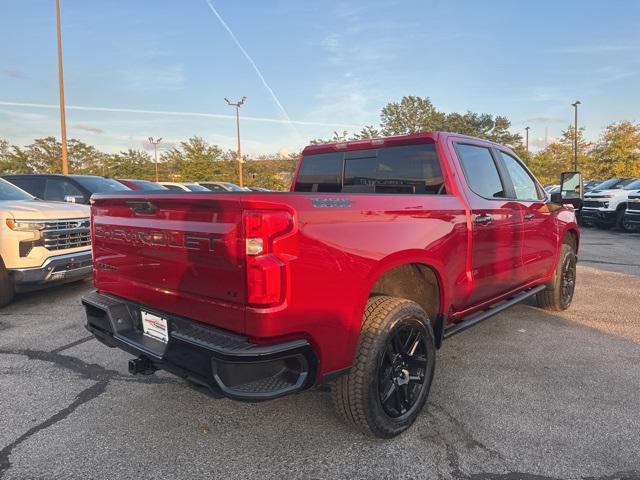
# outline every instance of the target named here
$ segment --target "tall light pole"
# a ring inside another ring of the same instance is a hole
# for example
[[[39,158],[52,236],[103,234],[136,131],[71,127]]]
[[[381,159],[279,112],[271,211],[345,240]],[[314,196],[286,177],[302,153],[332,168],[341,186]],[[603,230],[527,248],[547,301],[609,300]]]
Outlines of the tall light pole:
[[[530,127],[528,126],[525,127],[526,137],[526,152],[528,158],[529,152],[529,133]]]
[[[573,151],[574,156],[573,167],[574,171],[577,171],[578,165],[578,107],[581,103],[578,99],[572,105],[574,108],[575,113],[574,128],[574,153]]]
[[[230,101],[225,97],[224,99],[229,106],[234,106],[236,109],[236,115],[237,137],[237,155],[239,178],[239,186],[243,188],[243,175],[241,151],[240,134],[240,127],[239,112],[240,108],[244,103],[246,99],[246,96],[243,96],[239,101],[234,103]]]
[[[158,172],[158,166],[157,149],[157,145],[161,142],[162,138],[158,138],[154,139],[153,137],[148,137],[148,141],[153,145],[154,151],[155,174],[155,180],[157,183],[159,179]]]
[[[62,174],[69,174],[68,165],[68,153],[67,144],[66,121],[65,110],[64,87],[63,66],[62,45],[61,28],[60,5],[60,0],[56,0],[57,39],[58,67],[59,98],[60,106],[61,136],[62,158]]]

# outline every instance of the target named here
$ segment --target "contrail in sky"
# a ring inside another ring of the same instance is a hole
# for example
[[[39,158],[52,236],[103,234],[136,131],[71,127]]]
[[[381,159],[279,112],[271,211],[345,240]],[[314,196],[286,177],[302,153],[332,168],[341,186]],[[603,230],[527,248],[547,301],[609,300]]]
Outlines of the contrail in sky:
[[[117,108],[90,106],[80,106],[66,105],[66,109],[72,110],[101,112],[124,113],[145,114],[171,116],[204,117],[208,118],[235,119],[234,115],[221,114],[198,112],[172,111],[153,110],[122,108]],[[243,120],[268,123],[309,126],[339,127],[352,128],[360,128],[357,125],[347,124],[292,120],[288,118],[286,120],[274,118],[243,116]],[[60,105],[52,104],[28,103],[22,102],[0,101],[0,106],[51,109],[58,109]]]
[[[253,68],[260,79],[263,85],[267,90],[285,118],[291,125],[297,136],[301,137],[290,118],[286,110],[262,74],[260,70],[252,58],[243,47],[237,38],[215,8],[211,2],[211,0],[206,0],[209,7],[224,28],[228,33],[236,45]]]

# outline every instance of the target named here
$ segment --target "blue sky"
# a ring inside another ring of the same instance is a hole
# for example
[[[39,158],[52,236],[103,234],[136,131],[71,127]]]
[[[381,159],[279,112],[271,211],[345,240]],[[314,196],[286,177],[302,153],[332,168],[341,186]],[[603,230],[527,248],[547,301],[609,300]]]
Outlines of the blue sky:
[[[223,98],[248,97],[243,109],[242,137],[244,150],[253,154],[297,149],[315,137],[329,137],[334,130],[355,130],[366,124],[377,124],[380,107],[405,95],[429,96],[439,109],[450,111],[474,111],[505,115],[512,120],[514,132],[530,125],[533,148],[542,145],[546,130],[552,139],[573,120],[572,101],[582,100],[580,115],[588,137],[595,140],[604,124],[624,119],[640,121],[640,1],[443,1],[305,1],[209,0],[259,70],[266,85],[205,0],[102,0],[98,1],[62,0],[65,83],[69,137],[79,138],[107,151],[144,147],[149,134],[165,138],[164,149],[194,133],[224,147],[234,147],[235,125]],[[0,17],[0,137],[20,145],[30,143],[33,138],[59,134],[58,111],[54,0],[1,0]]]

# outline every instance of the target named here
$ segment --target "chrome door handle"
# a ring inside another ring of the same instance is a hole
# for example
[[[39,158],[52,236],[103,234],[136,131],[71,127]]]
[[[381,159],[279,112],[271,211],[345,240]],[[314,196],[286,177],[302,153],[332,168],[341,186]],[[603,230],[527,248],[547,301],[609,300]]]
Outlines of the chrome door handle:
[[[475,223],[479,224],[484,225],[490,224],[494,220],[492,216],[487,214],[483,214],[475,217]]]
[[[524,216],[525,221],[526,220],[530,220],[534,218],[535,216],[534,214],[530,213],[526,214]]]

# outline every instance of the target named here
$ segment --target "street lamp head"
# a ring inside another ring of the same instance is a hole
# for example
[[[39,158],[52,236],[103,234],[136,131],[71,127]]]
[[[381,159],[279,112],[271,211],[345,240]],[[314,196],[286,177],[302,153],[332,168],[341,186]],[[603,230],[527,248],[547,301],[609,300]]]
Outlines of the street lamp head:
[[[162,141],[162,137],[159,137],[157,140],[158,144],[159,143]]]
[[[529,126],[526,126],[525,129],[526,130],[528,131],[530,128]]]
[[[571,105],[575,107],[576,107],[582,103],[578,100],[576,100],[576,102]]]
[[[224,99],[228,105],[232,105],[232,103],[227,99],[229,98],[224,97]]]
[[[148,137],[148,141],[151,143],[153,143],[153,137]]]

